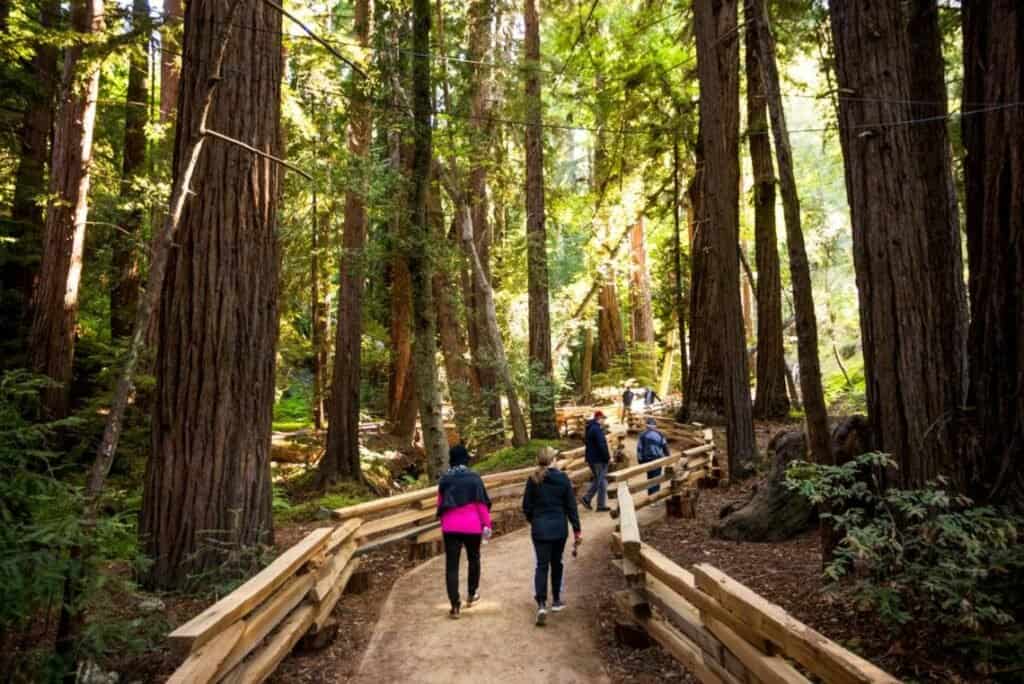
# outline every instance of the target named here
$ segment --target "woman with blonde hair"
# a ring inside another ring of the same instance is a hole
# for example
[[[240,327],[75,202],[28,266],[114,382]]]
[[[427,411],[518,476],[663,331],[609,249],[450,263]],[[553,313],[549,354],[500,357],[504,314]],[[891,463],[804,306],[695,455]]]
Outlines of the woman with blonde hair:
[[[557,452],[550,448],[543,448],[538,455],[536,471],[528,478],[524,492],[523,509],[526,518],[531,525],[531,534],[537,562],[534,580],[535,597],[538,607],[536,625],[541,626],[545,625],[547,610],[547,590],[549,573],[552,598],[551,610],[556,613],[564,608],[561,598],[563,567],[562,558],[568,537],[568,526],[572,526],[576,543],[581,541],[581,528],[573,486],[567,475],[555,467],[554,463]]]

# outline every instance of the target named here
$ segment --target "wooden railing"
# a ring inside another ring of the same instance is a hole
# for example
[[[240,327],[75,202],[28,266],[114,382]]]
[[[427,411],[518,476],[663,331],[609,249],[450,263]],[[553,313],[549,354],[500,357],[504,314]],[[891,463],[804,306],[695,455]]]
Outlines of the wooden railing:
[[[783,610],[711,565],[698,563],[688,571],[642,541],[636,507],[626,482],[618,484],[619,532],[613,535],[612,550],[622,558],[614,561],[624,574],[628,588],[615,595],[621,609],[702,682],[736,684],[754,681],[770,684],[810,684],[806,672],[829,684],[891,684],[899,680],[800,622]]]
[[[634,496],[631,500],[637,510],[666,499],[672,500],[668,508],[670,512],[680,514],[684,505],[683,499],[688,498],[696,485],[702,482],[715,483],[722,477],[723,465],[719,461],[711,430],[700,426],[691,428],[674,428],[680,431],[687,430],[690,443],[697,442],[696,446],[681,450],[663,458],[628,467],[609,473],[608,480],[610,484],[609,497],[614,503],[618,500],[620,488],[614,485],[624,485],[630,494]],[[611,507],[612,518],[619,518],[621,502]],[[662,472],[658,477],[648,479],[647,472],[661,468]],[[649,495],[646,490],[660,484],[660,491]]]
[[[265,680],[303,636],[321,631],[360,563],[360,555],[406,539],[416,546],[442,539],[436,515],[437,486],[434,486],[335,510],[336,525],[313,530],[241,586],[172,632],[168,639],[186,658],[168,681],[176,683],[201,684],[209,682],[253,683]],[[493,503],[494,515],[519,509],[525,480],[535,469],[531,467],[482,476]],[[575,484],[584,481],[590,472],[583,459],[583,447],[561,453],[558,464]]]

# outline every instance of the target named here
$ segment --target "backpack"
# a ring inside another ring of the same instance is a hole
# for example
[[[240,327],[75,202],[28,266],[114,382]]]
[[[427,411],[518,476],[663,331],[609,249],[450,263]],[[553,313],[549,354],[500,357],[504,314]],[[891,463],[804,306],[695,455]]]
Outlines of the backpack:
[[[642,435],[643,445],[642,453],[647,462],[664,457],[666,455],[665,448],[665,441],[661,434],[656,431],[648,430]]]

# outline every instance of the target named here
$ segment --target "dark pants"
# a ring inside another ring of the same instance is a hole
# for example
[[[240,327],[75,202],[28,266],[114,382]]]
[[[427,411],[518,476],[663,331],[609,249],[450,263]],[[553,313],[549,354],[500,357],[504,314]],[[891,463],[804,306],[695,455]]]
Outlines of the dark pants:
[[[460,558],[462,545],[466,547],[469,568],[468,573],[468,596],[472,597],[479,587],[481,570],[480,559],[481,534],[443,533],[446,559],[446,585],[449,601],[453,606],[460,605],[460,599],[458,587]]]
[[[537,563],[535,574],[535,598],[539,605],[547,601],[547,586],[549,570],[553,600],[557,602],[560,598],[563,576],[563,565],[562,558],[567,540],[567,536],[556,540],[533,540]]]
[[[652,470],[647,471],[647,479],[654,479],[661,476],[662,472],[662,468],[657,468]],[[660,491],[660,485],[656,485],[647,489],[648,494],[652,495]]]

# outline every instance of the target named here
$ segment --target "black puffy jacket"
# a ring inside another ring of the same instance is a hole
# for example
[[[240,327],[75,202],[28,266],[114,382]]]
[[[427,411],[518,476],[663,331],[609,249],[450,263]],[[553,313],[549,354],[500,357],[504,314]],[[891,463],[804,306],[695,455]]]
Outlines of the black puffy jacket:
[[[567,521],[577,533],[581,530],[576,500],[572,484],[567,475],[561,471],[550,467],[539,485],[531,477],[527,480],[523,501],[523,509],[526,519],[530,522],[532,538],[539,541],[551,541],[569,537]]]

